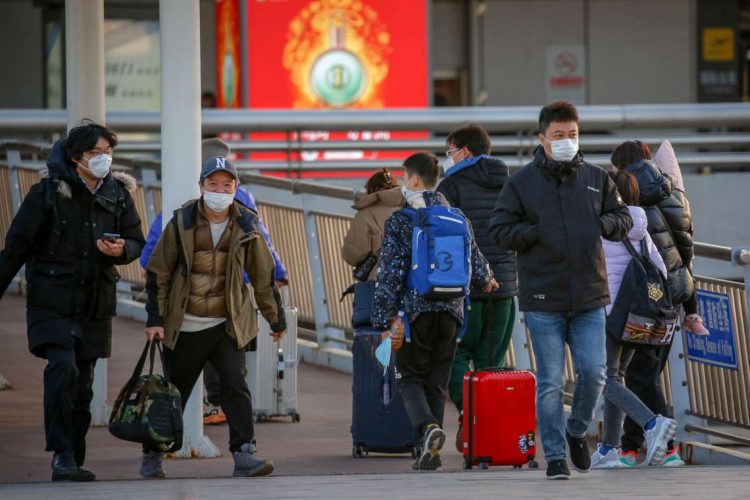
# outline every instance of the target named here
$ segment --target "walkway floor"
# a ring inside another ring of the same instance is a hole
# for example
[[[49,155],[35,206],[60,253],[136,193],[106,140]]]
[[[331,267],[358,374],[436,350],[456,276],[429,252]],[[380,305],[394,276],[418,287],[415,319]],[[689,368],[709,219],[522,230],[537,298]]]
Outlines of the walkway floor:
[[[45,362],[27,353],[25,330],[25,304],[23,298],[9,295],[0,302],[0,373],[13,384],[14,390],[0,391],[0,484],[0,493],[0,498],[105,498],[109,500],[153,497],[158,498],[210,498],[214,500],[252,496],[256,498],[451,498],[485,498],[492,494],[515,498],[615,498],[620,497],[745,498],[750,488],[750,476],[746,467],[689,467],[678,469],[642,469],[623,471],[594,471],[586,475],[575,474],[570,482],[545,481],[543,469],[518,471],[506,468],[462,473],[460,457],[448,441],[444,455],[445,473],[408,473],[411,461],[407,456],[373,456],[363,459],[351,459],[350,417],[351,413],[351,386],[349,376],[308,365],[301,365],[299,380],[301,423],[295,424],[284,418],[257,425],[256,432],[262,455],[274,458],[277,468],[273,477],[251,480],[227,479],[233,465],[227,450],[227,426],[209,426],[205,432],[226,454],[216,459],[168,460],[165,466],[171,480],[146,482],[136,480],[139,461],[139,445],[114,439],[105,428],[93,428],[89,435],[89,454],[86,466],[97,473],[99,481],[87,484],[53,484],[48,482],[50,454],[44,451],[42,408],[42,374]],[[114,356],[109,363],[109,394],[111,400],[130,373],[143,342],[142,324],[117,318],[113,343]],[[456,429],[456,411],[448,405],[446,415],[446,429],[451,437]]]

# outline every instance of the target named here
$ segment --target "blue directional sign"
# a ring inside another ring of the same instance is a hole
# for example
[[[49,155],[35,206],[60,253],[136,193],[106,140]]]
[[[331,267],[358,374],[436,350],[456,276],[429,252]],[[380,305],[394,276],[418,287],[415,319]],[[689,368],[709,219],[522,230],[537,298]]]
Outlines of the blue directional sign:
[[[703,319],[704,325],[711,333],[707,336],[696,336],[686,332],[685,336],[688,349],[688,356],[691,361],[737,370],[737,358],[734,323],[731,312],[731,299],[727,294],[697,290],[698,311]]]

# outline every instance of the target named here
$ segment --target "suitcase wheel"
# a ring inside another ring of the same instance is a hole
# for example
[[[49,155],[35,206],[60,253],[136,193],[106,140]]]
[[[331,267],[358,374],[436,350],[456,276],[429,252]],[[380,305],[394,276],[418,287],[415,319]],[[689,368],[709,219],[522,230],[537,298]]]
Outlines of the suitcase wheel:
[[[464,459],[463,464],[463,469],[466,470],[472,470],[473,466],[472,464],[468,462]]]
[[[513,465],[513,469],[520,469],[523,467],[520,465]]]
[[[367,451],[366,447],[359,445],[355,445],[352,449],[352,457],[355,458],[362,458],[368,455],[368,451]]]
[[[301,420],[301,415],[298,413],[296,412],[291,415],[292,419],[292,422],[297,423],[299,423]]]
[[[534,458],[530,458],[528,463],[528,467],[531,469],[537,469],[539,468],[539,464]]]
[[[489,468],[489,464],[485,463],[487,462],[483,462],[479,464],[480,471],[481,470],[488,470]]]

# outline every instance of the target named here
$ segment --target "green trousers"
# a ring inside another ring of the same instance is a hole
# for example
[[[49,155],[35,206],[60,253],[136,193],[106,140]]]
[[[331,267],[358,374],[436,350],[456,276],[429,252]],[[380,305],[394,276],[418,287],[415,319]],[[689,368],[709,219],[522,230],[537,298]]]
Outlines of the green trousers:
[[[462,340],[458,345],[451,372],[449,384],[449,395],[460,413],[463,408],[462,404],[463,394],[463,380],[465,373],[473,368],[475,370],[502,366],[511,340],[515,316],[515,308],[514,297],[500,299],[473,300],[468,315],[468,324],[467,329]]]

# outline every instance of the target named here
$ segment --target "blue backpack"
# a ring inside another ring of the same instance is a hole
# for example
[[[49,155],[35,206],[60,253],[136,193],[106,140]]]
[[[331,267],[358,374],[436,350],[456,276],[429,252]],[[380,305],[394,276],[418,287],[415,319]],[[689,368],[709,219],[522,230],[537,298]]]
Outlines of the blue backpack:
[[[468,221],[460,211],[454,208],[438,205],[435,205],[416,210],[407,207],[401,210],[412,219],[412,236],[411,267],[407,277],[407,286],[417,291],[419,295],[432,300],[443,300],[468,296],[471,282],[471,233]]]

